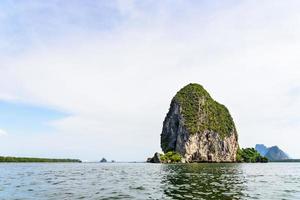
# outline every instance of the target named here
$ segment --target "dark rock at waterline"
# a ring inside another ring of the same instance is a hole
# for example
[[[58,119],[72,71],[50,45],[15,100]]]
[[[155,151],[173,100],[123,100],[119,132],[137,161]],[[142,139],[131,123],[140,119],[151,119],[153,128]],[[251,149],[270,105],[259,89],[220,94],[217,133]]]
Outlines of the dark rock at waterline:
[[[160,155],[157,151],[152,158],[148,158],[147,161],[147,162],[152,163],[161,163]]]

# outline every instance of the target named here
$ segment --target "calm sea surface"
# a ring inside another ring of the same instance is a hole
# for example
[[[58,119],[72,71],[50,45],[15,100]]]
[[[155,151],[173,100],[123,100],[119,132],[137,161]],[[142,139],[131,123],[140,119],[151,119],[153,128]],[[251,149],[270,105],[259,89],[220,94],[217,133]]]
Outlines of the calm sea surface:
[[[9,164],[0,164],[0,200],[20,199],[24,200],[29,199],[47,200],[76,199],[180,199],[256,199],[272,200],[277,199],[300,199],[300,163],[279,163],[257,164],[189,164],[167,165],[140,163],[128,164],[112,163],[114,164],[86,163],[30,163],[26,164],[18,163],[13,163]]]

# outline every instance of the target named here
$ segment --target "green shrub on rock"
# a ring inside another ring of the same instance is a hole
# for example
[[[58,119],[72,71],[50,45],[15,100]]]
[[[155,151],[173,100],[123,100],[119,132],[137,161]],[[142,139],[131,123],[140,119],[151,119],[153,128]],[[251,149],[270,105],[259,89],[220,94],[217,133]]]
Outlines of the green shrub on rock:
[[[191,83],[183,88],[177,93],[173,99],[175,101],[181,106],[181,111],[183,116],[185,120],[185,125],[191,134],[198,132],[203,132],[204,130],[208,130],[213,131],[219,133],[220,137],[223,138],[230,135],[235,128],[233,120],[227,108],[223,105],[215,101],[203,87],[199,84]]]
[[[160,158],[163,163],[177,163],[181,162],[182,157],[181,156],[179,153],[171,151],[167,152],[166,154],[162,154],[161,153]]]
[[[243,149],[238,149],[237,153],[237,157],[236,158],[237,162],[245,162],[249,163],[264,162],[268,162],[268,159],[265,157],[260,155],[260,153],[253,148],[245,148]]]

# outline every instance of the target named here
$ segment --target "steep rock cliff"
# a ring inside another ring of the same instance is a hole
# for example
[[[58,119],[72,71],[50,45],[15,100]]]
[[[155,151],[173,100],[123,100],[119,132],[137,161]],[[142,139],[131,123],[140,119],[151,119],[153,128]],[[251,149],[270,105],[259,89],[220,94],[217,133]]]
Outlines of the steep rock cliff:
[[[189,84],[179,91],[172,100],[169,111],[163,123],[163,129],[161,135],[161,147],[164,152],[174,151],[179,153],[181,155],[185,162],[232,162],[236,161],[236,155],[238,147],[238,140],[236,128],[229,112],[225,106],[213,100],[207,91],[200,84]]]

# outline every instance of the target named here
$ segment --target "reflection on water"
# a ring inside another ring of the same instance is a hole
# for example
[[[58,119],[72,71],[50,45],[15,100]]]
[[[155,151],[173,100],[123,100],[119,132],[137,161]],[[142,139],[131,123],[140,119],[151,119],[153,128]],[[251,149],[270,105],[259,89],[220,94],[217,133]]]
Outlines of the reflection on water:
[[[162,169],[166,172],[162,179],[163,185],[165,186],[164,190],[164,194],[169,197],[176,199],[225,199],[240,199],[243,195],[242,191],[245,189],[245,179],[243,176],[241,165],[237,164],[206,164],[202,163],[204,164],[164,165]]]
[[[289,200],[300,199],[300,163],[278,163],[256,164],[173,164],[167,165],[143,163],[102,163],[17,163],[3,164],[0,164],[0,200],[29,200],[86,199],[90,200],[117,199],[134,199],[138,200],[149,199],[231,199],[259,199],[268,200],[285,199]]]

